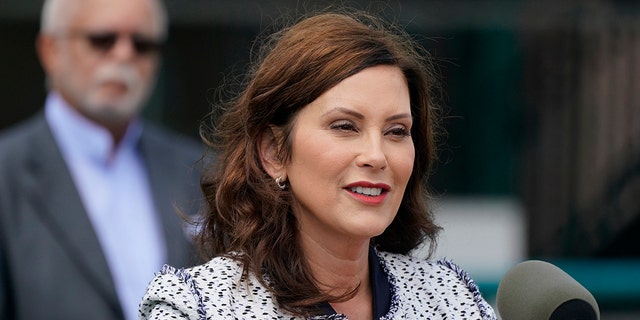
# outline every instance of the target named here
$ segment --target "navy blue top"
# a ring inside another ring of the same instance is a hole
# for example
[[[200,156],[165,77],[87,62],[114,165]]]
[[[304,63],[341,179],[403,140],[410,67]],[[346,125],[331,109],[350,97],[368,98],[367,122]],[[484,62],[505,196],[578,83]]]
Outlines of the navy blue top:
[[[374,249],[370,247],[369,254],[370,281],[372,286],[373,302],[373,319],[379,319],[387,314],[389,310],[391,302],[391,286],[389,282],[388,276],[382,267],[380,260]],[[327,301],[319,306],[321,315],[333,315],[337,313]]]

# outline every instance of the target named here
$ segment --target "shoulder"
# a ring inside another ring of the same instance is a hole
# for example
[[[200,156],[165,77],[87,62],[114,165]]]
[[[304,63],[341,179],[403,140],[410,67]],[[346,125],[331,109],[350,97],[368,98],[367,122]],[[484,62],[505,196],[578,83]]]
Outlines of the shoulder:
[[[147,121],[144,124],[142,143],[152,148],[158,148],[176,151],[178,151],[183,154],[186,154],[191,156],[196,155],[200,156],[203,149],[202,144],[195,138],[162,127]]]
[[[384,252],[377,253],[381,257],[381,262],[389,274],[399,279],[405,279],[422,281],[426,280],[420,280],[421,277],[426,277],[431,282],[460,282],[464,283],[466,287],[473,290],[477,288],[469,275],[465,271],[450,260],[444,260],[432,261],[420,258],[399,254]]]
[[[238,261],[230,257],[224,256],[220,256],[214,258],[203,264],[185,269],[184,272],[189,274],[197,285],[204,288],[235,288],[238,283],[242,280],[243,270],[242,264]],[[204,294],[208,294],[211,292],[207,289],[202,292]]]
[[[247,312],[254,315],[269,314],[276,309],[272,298],[267,289],[260,284],[255,277],[251,275],[246,280],[242,273],[243,269],[239,262],[229,257],[217,257],[202,265],[186,269],[176,269],[166,266],[157,274],[148,287],[140,307],[140,313],[143,318],[154,319],[149,315],[156,314],[160,310],[164,310],[164,315],[168,314],[186,316],[190,319],[205,319],[204,315],[231,318],[241,315],[247,316]]]
[[[16,149],[28,149],[30,146],[25,145],[25,141],[42,138],[43,133],[47,133],[50,132],[43,113],[39,113],[30,118],[0,131],[0,150],[3,154],[7,151],[11,151],[12,154]]]
[[[483,319],[496,319],[492,308],[483,298],[479,289],[469,274],[450,260],[431,261],[426,259],[384,252],[379,252],[381,261],[400,300],[415,301],[435,309],[447,310],[458,316],[474,314]]]
[[[200,292],[189,272],[182,269],[178,269],[165,265],[149,284],[147,290],[139,307],[140,317],[146,319],[158,319],[160,315],[169,316],[185,316],[191,319],[200,319],[204,314]]]
[[[465,287],[472,288],[466,284],[471,280],[464,271],[451,262],[437,261],[436,262],[420,258],[399,254],[384,252],[378,252],[383,266],[390,276],[394,278],[396,281],[410,285],[440,285],[443,283],[464,283]]]
[[[34,162],[38,162],[47,159],[45,163],[49,163],[49,159],[58,151],[50,130],[42,112],[31,118],[0,131],[0,180],[5,182],[12,181],[7,185],[14,185],[20,182],[24,178],[22,175],[25,170],[31,170],[34,166]]]
[[[172,131],[147,122],[145,122],[141,138],[139,144],[140,151],[152,175],[157,175],[168,180],[177,179],[176,184],[186,178],[188,182],[193,185],[199,185],[198,183],[202,169],[205,164],[203,160],[204,150],[202,143],[195,139]]]
[[[164,315],[174,314],[186,316],[190,319],[203,319],[206,312],[204,301],[209,300],[213,290],[224,290],[224,287],[229,287],[240,278],[242,271],[241,265],[231,259],[223,257],[217,257],[204,264],[185,269],[177,269],[166,265],[155,276],[148,286],[140,306],[140,317],[147,319],[154,319],[151,315],[160,313]]]

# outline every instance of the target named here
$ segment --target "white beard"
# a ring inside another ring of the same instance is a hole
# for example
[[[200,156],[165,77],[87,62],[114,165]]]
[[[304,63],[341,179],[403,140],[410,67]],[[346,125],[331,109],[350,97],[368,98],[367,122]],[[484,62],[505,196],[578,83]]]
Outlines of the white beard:
[[[68,95],[71,100],[75,102],[77,108],[81,113],[97,122],[107,125],[114,125],[126,123],[134,117],[138,115],[150,93],[153,81],[145,81],[133,64],[110,64],[104,65],[94,72],[91,79],[87,79],[88,83],[81,83],[82,79],[75,77],[71,74],[64,74],[58,85],[61,90]],[[121,86],[122,93],[111,92],[106,86]]]
[[[119,65],[106,65],[102,67],[97,71],[88,88],[86,93],[80,97],[81,108],[85,108],[86,112],[97,118],[110,123],[113,122],[119,123],[123,121],[127,121],[139,113],[145,100],[147,99],[151,86],[143,81],[136,69],[131,64],[121,64]],[[119,96],[110,95],[102,90],[102,86],[109,83],[118,83],[124,86],[126,92]]]

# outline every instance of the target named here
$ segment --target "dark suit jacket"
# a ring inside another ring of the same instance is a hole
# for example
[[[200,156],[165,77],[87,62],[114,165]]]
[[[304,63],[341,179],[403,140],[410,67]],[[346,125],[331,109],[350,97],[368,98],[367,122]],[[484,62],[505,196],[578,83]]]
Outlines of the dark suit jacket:
[[[105,258],[67,167],[42,113],[22,124],[0,135],[0,319],[123,319],[122,313]],[[196,163],[203,153],[196,142],[165,132],[146,123],[139,144],[147,168],[155,204],[164,227],[170,265],[184,266],[196,263],[194,251],[183,229],[183,221],[176,213],[175,204],[187,213],[199,207],[197,201],[201,198],[198,185],[199,171]]]

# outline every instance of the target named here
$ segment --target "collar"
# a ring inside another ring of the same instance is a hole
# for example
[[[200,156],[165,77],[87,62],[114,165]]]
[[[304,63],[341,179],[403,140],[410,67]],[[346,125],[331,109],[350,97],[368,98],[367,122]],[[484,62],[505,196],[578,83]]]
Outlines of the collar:
[[[137,120],[132,121],[128,128],[126,133],[119,145],[114,146],[113,138],[108,130],[83,116],[67,103],[58,92],[53,91],[48,94],[45,104],[45,116],[55,137],[66,155],[85,158],[107,166],[117,154],[125,150],[131,150],[135,149],[142,133],[142,124]]]

